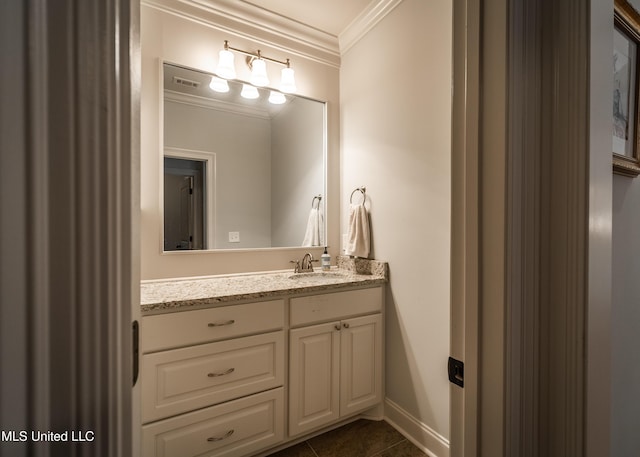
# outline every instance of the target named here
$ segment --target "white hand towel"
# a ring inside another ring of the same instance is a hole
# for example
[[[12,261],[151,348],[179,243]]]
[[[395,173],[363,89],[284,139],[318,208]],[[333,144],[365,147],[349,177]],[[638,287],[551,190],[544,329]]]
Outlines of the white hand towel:
[[[368,212],[363,204],[350,205],[349,224],[347,242],[345,250],[346,255],[355,256],[365,258],[369,257],[370,245],[370,232]]]
[[[324,229],[323,214],[321,208],[312,208],[309,215],[305,234],[302,246],[308,247],[313,246],[324,246]]]

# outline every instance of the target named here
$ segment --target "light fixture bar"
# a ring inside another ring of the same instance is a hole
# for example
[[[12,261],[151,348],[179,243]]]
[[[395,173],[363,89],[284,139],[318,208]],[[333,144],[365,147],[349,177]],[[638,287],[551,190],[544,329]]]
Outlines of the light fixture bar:
[[[229,50],[237,52],[253,58],[260,59],[279,64],[284,66],[288,68],[290,67],[290,61],[288,58],[284,61],[282,61],[268,57],[262,55],[260,49],[256,52],[252,52],[246,51],[236,48],[229,46],[228,40],[224,40],[224,50]]]

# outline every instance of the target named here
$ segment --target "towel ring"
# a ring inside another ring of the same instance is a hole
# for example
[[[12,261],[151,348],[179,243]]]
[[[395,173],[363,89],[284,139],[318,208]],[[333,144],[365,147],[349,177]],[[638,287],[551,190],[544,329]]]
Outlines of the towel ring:
[[[320,204],[322,197],[319,193],[318,195],[313,197],[312,202],[312,203],[311,207],[314,208],[314,204],[317,198],[318,202],[318,209]]]
[[[364,204],[366,199],[366,187],[362,186],[363,187],[359,187],[353,190],[350,197],[350,202],[352,205],[353,201],[353,195],[358,191],[362,193],[363,199],[362,204]]]

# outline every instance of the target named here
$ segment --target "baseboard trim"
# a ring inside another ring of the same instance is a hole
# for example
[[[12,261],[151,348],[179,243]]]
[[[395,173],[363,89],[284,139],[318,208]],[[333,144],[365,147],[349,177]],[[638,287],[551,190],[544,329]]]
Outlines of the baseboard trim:
[[[418,447],[430,457],[450,457],[450,448],[449,441],[422,422],[418,420],[398,405],[387,398],[385,401],[385,406],[384,419],[410,441]]]

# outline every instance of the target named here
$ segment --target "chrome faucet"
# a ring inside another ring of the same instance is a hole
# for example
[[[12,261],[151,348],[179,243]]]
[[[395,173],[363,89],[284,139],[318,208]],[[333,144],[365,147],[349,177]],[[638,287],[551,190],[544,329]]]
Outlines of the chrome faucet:
[[[295,264],[294,269],[294,273],[299,273],[312,272],[314,271],[313,267],[312,262],[317,262],[317,260],[314,260],[312,254],[306,253],[301,260],[292,260],[289,262]]]
[[[314,272],[312,262],[314,261],[311,253],[306,253],[303,257],[300,264],[300,271],[303,272]]]

